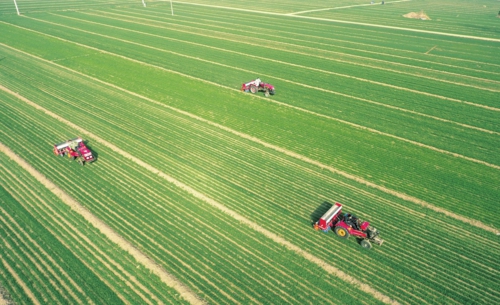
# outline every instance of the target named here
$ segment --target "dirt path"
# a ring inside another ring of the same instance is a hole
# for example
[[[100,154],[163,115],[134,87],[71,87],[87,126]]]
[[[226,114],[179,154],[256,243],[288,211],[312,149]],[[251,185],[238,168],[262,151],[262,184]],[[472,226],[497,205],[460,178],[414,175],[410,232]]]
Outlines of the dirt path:
[[[319,266],[329,273],[335,275],[343,280],[356,286],[361,290],[371,295],[377,299],[387,304],[400,304],[391,299],[368,285],[345,273],[339,269],[314,256],[293,244],[233,211],[223,205],[170,176],[158,170],[152,166],[124,151],[94,134],[66,120],[2,86],[0,86],[0,89],[14,95],[21,100],[50,116],[88,136],[117,153],[132,161],[138,165],[155,174],[197,198],[202,200],[272,240],[284,246]],[[25,161],[15,154],[7,147],[0,143],[0,151],[2,151],[36,178],[61,199],[93,224],[110,239],[134,256],[137,260],[161,277],[163,281],[180,292],[183,297],[193,303],[201,303],[197,297],[185,288],[156,264],[138,250],[131,244],[116,233],[103,222],[85,209],[77,202],[40,173],[33,168]]]
[[[458,220],[496,234],[498,230],[483,223],[451,212],[442,208],[434,206],[418,198],[377,185],[364,179],[321,163],[317,161],[280,147],[263,141],[255,137],[231,129],[225,126],[215,123],[192,114],[163,104],[138,94],[119,87],[105,82],[92,77],[87,76],[81,73],[53,63],[53,64],[65,69],[84,76],[122,91],[132,95],[170,109],[198,120],[232,133],[236,135],[300,160],[317,166],[343,176],[347,178],[368,186],[377,189],[394,196],[430,209],[439,213],[441,213]],[[72,123],[41,107],[7,88],[0,85],[0,90],[4,90],[8,93],[13,95],[34,107],[59,120],[89,135],[87,131]],[[273,103],[281,104],[288,107],[323,117],[330,118],[329,116],[323,115],[304,109],[275,101]],[[119,55],[109,53],[115,56],[143,64],[145,63]],[[81,45],[88,48],[100,50],[89,46]],[[370,130],[370,128],[362,127]],[[420,145],[425,146],[421,142]],[[54,37],[63,40],[65,39]],[[172,71],[178,74],[178,72]],[[192,76],[186,76],[192,78]]]
[[[325,11],[332,10],[346,9],[348,8],[359,7],[376,5],[380,5],[380,3],[375,4],[373,3],[368,3],[364,4],[352,5],[347,6],[337,7],[325,8],[298,12],[286,14],[284,15],[295,15],[313,12]],[[401,0],[399,1],[388,1],[384,3],[386,4],[395,3],[413,1],[411,0]]]
[[[54,193],[59,198],[91,223],[108,238],[130,254],[140,263],[157,275],[164,283],[178,291],[181,296],[192,304],[204,304],[201,300],[185,286],[156,263],[140,251],[132,244],[123,238],[114,231],[105,223],[96,217],[56,185],[36,170],[29,164],[18,156],[2,143],[0,143],[0,151],[4,152],[6,155],[27,171],[48,189]],[[25,99],[14,93],[19,99]],[[0,86],[0,89],[4,90],[4,86]]]
[[[6,296],[7,291],[1,286],[0,287],[0,305],[9,305],[13,303],[11,302],[10,302],[5,298]]]
[[[189,5],[200,6],[223,9],[228,10],[232,10],[257,14],[271,15],[278,16],[287,16],[293,18],[298,18],[331,22],[358,25],[369,27],[393,29],[412,32],[423,33],[445,36],[487,41],[500,42],[500,39],[476,36],[433,31],[408,28],[375,24],[356,22],[341,20],[324,18],[310,17],[297,15],[293,15],[280,13],[263,11],[259,11],[252,9],[246,9],[230,7],[204,4],[181,2],[183,1],[176,1],[174,2]],[[166,0],[159,0],[162,1],[168,1]]]

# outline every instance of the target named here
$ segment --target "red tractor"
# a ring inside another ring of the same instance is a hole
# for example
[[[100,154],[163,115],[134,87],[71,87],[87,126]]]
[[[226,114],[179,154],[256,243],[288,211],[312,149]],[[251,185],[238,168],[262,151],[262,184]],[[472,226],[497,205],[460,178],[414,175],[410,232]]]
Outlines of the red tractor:
[[[256,79],[249,82],[245,83],[242,84],[241,91],[254,93],[254,94],[258,92],[264,92],[265,96],[268,97],[275,94],[275,88],[271,84],[262,82],[259,77]]]
[[[339,237],[347,239],[352,235],[359,239],[360,239],[360,244],[363,248],[368,249],[372,248],[371,242],[382,246],[383,241],[379,236],[380,232],[376,229],[370,226],[369,222],[363,221],[353,215],[347,213],[342,215],[342,204],[336,202],[314,225],[314,229],[324,231],[325,233],[332,229]]]
[[[55,144],[53,150],[54,154],[62,157],[66,155],[73,160],[77,160],[78,163],[83,166],[85,162],[89,163],[94,161],[95,159],[91,151],[87,147],[81,137],[77,137],[79,138],[72,139],[62,143]]]

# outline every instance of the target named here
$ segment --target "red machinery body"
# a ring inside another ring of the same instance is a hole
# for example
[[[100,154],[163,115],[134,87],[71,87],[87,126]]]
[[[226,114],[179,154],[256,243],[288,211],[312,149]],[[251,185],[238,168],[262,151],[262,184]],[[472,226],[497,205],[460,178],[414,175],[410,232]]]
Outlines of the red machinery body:
[[[380,231],[370,226],[369,222],[363,221],[351,214],[342,214],[342,204],[336,202],[314,225],[315,230],[321,230],[326,233],[333,229],[338,236],[342,238],[347,238],[352,235],[361,240],[360,244],[365,248],[371,248],[371,244],[370,241],[382,246],[383,240],[378,236]]]
[[[66,155],[73,160],[76,160],[82,165],[87,162],[93,162],[95,159],[91,151],[85,144],[81,137],[77,137],[79,138],[72,139],[65,142],[54,145],[53,151],[55,155],[64,156]]]
[[[266,97],[270,95],[274,95],[275,94],[275,90],[274,86],[268,83],[266,83],[262,82],[259,78],[256,79],[246,83],[243,83],[241,87],[241,91],[254,93],[254,94],[258,92],[264,92]]]

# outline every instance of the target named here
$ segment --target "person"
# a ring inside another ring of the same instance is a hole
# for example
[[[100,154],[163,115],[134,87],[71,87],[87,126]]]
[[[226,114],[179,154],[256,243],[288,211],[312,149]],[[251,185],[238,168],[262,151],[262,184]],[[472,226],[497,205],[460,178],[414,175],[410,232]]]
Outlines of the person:
[[[256,78],[258,79],[254,79],[256,80],[254,81],[257,87],[259,87],[262,81],[261,82],[260,78]]]
[[[344,221],[347,225],[351,225],[351,219],[352,221],[351,217],[352,218],[351,214],[347,213],[345,213],[344,216]]]
[[[352,225],[352,227],[357,230],[360,230],[359,222],[359,218],[357,216],[353,215],[352,216],[352,221],[351,219]]]

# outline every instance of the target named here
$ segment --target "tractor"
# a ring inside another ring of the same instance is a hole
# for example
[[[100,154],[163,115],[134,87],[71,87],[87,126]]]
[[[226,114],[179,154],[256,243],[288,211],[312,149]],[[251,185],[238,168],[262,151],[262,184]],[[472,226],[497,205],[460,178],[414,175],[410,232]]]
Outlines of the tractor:
[[[314,230],[321,230],[326,233],[331,230],[335,232],[337,236],[346,239],[350,237],[351,235],[359,239],[361,247],[367,249],[371,249],[373,243],[378,245],[382,245],[383,241],[379,236],[380,232],[369,224],[369,222],[363,221],[353,215],[346,213],[342,215],[342,204],[336,203],[316,222],[314,224]]]
[[[274,86],[268,83],[265,83],[260,80],[260,78],[256,79],[242,84],[241,89],[241,91],[248,92],[250,92],[254,94],[258,92],[264,92],[265,97],[268,97],[275,94],[275,90]]]
[[[95,159],[92,153],[85,144],[82,138],[78,137],[59,144],[55,144],[53,150],[54,154],[63,157],[66,155],[72,160],[76,160],[82,167],[85,163],[89,163],[94,161]]]

